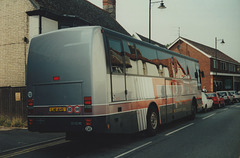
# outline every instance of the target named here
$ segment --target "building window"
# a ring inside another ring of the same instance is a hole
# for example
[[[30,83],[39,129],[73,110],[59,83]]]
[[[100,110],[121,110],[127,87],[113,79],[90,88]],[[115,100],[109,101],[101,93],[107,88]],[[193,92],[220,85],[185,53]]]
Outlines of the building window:
[[[218,68],[218,64],[217,60],[213,60],[213,68],[217,69]]]
[[[225,62],[221,62],[221,70],[227,70],[227,63]]]
[[[232,83],[233,85],[232,79],[226,79],[224,80],[225,82],[224,81],[225,89],[228,90],[232,89]]]
[[[236,66],[233,64],[229,64],[229,71],[234,72],[236,72]]]
[[[223,90],[223,82],[221,81],[214,80],[214,85],[213,83],[214,88],[214,92],[215,91]]]

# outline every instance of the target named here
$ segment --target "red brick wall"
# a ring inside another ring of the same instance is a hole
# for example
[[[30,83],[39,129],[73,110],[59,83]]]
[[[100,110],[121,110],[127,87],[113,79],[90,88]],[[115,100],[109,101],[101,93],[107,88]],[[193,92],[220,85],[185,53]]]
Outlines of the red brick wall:
[[[189,56],[198,60],[199,62],[199,66],[201,71],[205,71],[204,72],[205,77],[203,78],[202,79],[202,89],[205,86],[208,92],[209,91],[213,91],[212,76],[211,78],[210,71],[210,66],[211,68],[210,62],[210,58],[209,58],[200,52],[196,49],[186,43],[182,41],[179,41],[169,49],[171,50],[178,53],[188,56]]]

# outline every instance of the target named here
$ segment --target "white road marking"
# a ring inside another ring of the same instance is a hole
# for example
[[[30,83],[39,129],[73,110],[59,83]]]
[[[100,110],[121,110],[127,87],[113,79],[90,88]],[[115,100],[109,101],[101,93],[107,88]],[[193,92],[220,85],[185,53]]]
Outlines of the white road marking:
[[[180,128],[169,133],[165,134],[165,136],[168,136],[179,131],[184,129],[190,126],[194,125],[194,123],[191,123],[187,125]]]
[[[229,109],[230,108],[226,108],[221,111],[225,111]]]
[[[217,113],[213,113],[215,114],[212,114],[201,119],[203,119],[204,120],[211,117]]]
[[[127,154],[139,149],[140,148],[141,148],[148,145],[152,143],[152,141],[149,142],[144,144],[133,149],[123,153],[113,158],[119,158]]]

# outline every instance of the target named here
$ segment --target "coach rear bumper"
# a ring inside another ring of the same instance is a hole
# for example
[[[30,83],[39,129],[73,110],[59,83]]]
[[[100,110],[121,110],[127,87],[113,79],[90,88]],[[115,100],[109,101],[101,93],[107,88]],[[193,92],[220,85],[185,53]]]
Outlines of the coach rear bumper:
[[[62,117],[47,117],[49,116],[44,117],[30,116],[28,118],[28,129],[29,131],[38,132],[88,132],[101,133],[105,133],[107,130],[106,116],[92,117],[68,117],[70,116]]]

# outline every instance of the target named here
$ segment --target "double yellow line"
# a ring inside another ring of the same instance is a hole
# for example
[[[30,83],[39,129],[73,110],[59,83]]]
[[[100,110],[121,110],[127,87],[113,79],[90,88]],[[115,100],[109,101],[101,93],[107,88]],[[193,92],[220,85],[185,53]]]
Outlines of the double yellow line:
[[[70,141],[64,140],[59,140],[57,141],[56,141],[49,143],[44,144],[32,147],[25,149],[23,149],[19,151],[11,153],[1,156],[0,157],[1,158],[8,158],[24,154],[37,150],[53,146],[69,142]]]

